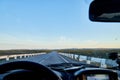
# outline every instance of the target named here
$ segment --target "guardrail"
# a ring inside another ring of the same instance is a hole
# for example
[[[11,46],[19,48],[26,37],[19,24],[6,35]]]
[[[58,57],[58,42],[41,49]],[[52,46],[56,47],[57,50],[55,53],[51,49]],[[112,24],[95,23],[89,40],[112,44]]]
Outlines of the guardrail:
[[[118,64],[116,63],[117,62],[109,59],[99,58],[86,56],[76,54],[66,53],[60,53],[60,54],[71,58],[78,61],[87,63],[88,64],[92,64],[102,67],[106,68],[106,67],[110,66],[111,67],[118,66]]]
[[[9,60],[11,59],[9,58],[18,59],[26,58],[39,55],[44,54],[46,53],[30,53],[28,54],[22,54],[10,55],[0,56],[0,60],[10,61]]]

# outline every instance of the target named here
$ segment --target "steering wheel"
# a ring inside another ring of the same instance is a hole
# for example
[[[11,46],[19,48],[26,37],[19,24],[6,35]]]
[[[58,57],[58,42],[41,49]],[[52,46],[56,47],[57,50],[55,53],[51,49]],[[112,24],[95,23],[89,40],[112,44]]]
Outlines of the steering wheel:
[[[34,62],[24,61],[15,61],[17,62],[13,62],[2,64],[0,66],[0,74],[9,73],[3,77],[3,80],[38,80],[36,79],[41,80],[60,80],[60,79],[53,71],[46,67],[40,64]]]

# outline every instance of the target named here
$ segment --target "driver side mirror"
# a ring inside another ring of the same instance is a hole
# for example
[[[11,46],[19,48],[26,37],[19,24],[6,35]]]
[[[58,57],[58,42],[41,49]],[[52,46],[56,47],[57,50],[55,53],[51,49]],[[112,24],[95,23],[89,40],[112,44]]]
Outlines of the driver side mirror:
[[[104,22],[120,22],[120,0],[95,0],[90,4],[89,13],[89,18],[91,21]]]

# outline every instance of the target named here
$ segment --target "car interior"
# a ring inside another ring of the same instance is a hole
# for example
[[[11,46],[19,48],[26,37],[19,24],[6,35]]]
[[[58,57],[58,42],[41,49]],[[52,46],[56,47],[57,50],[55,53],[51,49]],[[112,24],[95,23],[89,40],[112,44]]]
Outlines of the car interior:
[[[0,64],[0,80],[119,80],[119,76],[117,72],[120,70],[120,60],[117,53],[115,54],[109,54],[109,58],[117,61],[118,65],[117,67],[105,68],[103,68],[96,66],[88,64],[69,63],[65,63],[57,64],[46,65],[46,66],[41,64],[29,61],[18,61],[8,62]],[[88,13],[89,17],[89,20],[93,23],[100,23],[98,22],[107,23],[116,23],[120,22],[120,0],[93,0],[90,4]]]

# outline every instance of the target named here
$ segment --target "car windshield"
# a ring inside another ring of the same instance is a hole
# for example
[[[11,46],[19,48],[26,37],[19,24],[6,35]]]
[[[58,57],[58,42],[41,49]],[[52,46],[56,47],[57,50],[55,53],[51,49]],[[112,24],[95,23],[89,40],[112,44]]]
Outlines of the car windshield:
[[[0,61],[5,61],[3,60],[4,58],[7,62],[8,61],[12,58],[17,59],[18,57],[23,59],[21,56],[24,56],[24,61],[25,60],[30,59],[26,56],[33,56],[38,54],[42,52],[42,54],[51,53],[43,56],[45,56],[46,57],[38,58],[41,56],[31,57],[30,60],[35,61],[42,62],[40,63],[48,64],[48,60],[50,64],[66,63],[69,63],[69,59],[64,58],[62,56],[67,56],[77,61],[80,61],[85,62],[89,64],[89,60],[96,61],[97,63],[93,63],[93,64],[98,65],[104,67],[105,61],[108,57],[108,53],[115,52],[119,53],[120,52],[119,47],[120,49],[120,23],[114,23],[106,22],[108,23],[100,22],[91,22],[89,19],[89,6],[92,0],[18,0],[0,0],[0,57]],[[110,67],[114,64],[111,65],[109,61],[108,63]],[[58,56],[57,53],[59,53],[61,56]],[[72,64],[76,61],[71,61]],[[102,62],[102,64],[99,64],[98,62]],[[87,62],[83,60],[88,60],[88,62]],[[48,57],[51,56],[49,60]],[[19,55],[19,56],[15,56],[15,55]]]

